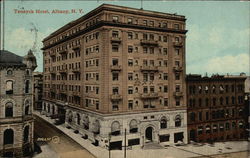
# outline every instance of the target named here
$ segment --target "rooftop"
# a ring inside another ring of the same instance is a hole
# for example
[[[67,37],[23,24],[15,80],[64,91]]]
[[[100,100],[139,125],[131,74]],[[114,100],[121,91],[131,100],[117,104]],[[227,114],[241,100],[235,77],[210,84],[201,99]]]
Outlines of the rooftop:
[[[6,50],[0,50],[0,64],[3,65],[24,65],[23,62],[23,57],[22,57],[11,52]]]
[[[185,16],[181,15],[165,13],[161,12],[146,10],[134,8],[122,6],[107,4],[103,4],[79,18],[68,23],[57,30],[44,39],[43,41],[47,40],[53,37],[70,28],[94,15],[95,15],[101,11],[103,10],[107,10],[123,12],[130,13],[136,15],[140,15],[149,16],[153,17],[154,16],[162,18],[179,20],[183,21],[187,20],[185,18]]]

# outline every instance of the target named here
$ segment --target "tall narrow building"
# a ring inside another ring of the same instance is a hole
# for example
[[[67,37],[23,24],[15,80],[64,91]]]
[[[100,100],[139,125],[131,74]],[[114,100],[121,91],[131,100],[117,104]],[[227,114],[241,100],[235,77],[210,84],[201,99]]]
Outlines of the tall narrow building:
[[[32,114],[32,75],[33,70],[36,68],[36,58],[30,50],[24,58],[8,51],[2,51],[1,49],[0,54],[0,105],[0,156],[7,157],[15,157],[19,158],[24,157],[32,153],[33,149],[33,132],[34,120]]]
[[[185,17],[180,15],[157,12],[118,6],[113,5],[103,4],[80,18],[67,24],[51,34],[43,40],[44,74],[44,84],[43,113],[54,118],[61,123],[65,123],[68,128],[72,128],[97,145],[104,147],[116,148],[120,148],[125,145],[124,134],[127,136],[126,145],[139,145],[144,146],[147,142],[164,143],[171,144],[181,142],[187,142],[186,100],[185,69],[185,43],[187,30],[185,30]]]

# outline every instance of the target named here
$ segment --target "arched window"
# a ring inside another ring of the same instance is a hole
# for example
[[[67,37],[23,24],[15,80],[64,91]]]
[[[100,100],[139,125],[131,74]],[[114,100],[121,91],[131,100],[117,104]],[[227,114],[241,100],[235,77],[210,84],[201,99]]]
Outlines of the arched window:
[[[239,128],[243,128],[243,122],[241,120],[239,123]]]
[[[68,122],[71,123],[72,123],[73,115],[74,114],[70,111],[68,114]]]
[[[208,124],[206,127],[206,133],[211,133],[211,128]]]
[[[131,120],[129,125],[130,129],[130,133],[134,133],[138,132],[138,128],[137,121],[133,119],[134,120]]]
[[[218,127],[215,123],[213,126],[213,132],[217,132],[218,131]]]
[[[216,93],[216,86],[214,84],[212,87],[212,92],[215,93]]]
[[[28,140],[29,136],[29,126],[26,126],[24,130],[23,139],[24,143],[27,143],[29,139]]]
[[[120,123],[118,121],[114,121],[111,126],[111,135],[120,135]]]
[[[80,114],[77,113],[77,124],[80,125],[80,121],[81,119]]]
[[[30,111],[30,103],[27,99],[25,102],[25,110],[24,108],[25,112],[24,114],[26,115],[29,115]]]
[[[12,129],[6,129],[4,132],[4,145],[11,144],[15,143],[14,142],[14,133]]]
[[[6,82],[6,94],[13,94],[13,81],[9,80]]]
[[[160,128],[163,129],[167,128],[167,121],[166,117],[162,117],[160,121]]]
[[[7,75],[13,75],[13,71],[11,70],[7,70]]]
[[[100,132],[100,124],[99,120],[95,120],[94,124],[92,125],[94,125],[93,132],[95,134],[99,134]]]
[[[13,103],[9,102],[7,104],[6,102],[5,109],[5,117],[13,117]]]
[[[83,123],[84,129],[88,130],[89,128],[89,118],[90,117],[87,116],[83,117]]]
[[[31,81],[27,80],[25,82],[25,93],[29,93],[29,90],[30,82]]]
[[[181,119],[180,115],[177,115],[175,118],[175,127],[180,127],[181,125]]]

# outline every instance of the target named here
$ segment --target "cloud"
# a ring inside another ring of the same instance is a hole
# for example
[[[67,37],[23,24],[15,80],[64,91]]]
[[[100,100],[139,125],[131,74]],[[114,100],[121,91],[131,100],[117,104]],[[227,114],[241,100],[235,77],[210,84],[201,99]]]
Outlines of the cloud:
[[[244,53],[233,56],[234,55],[228,55],[220,57],[215,57],[209,60],[208,61],[205,65],[204,67],[204,71],[210,73],[210,74],[215,73],[220,73],[224,74],[226,73],[235,74],[239,74],[240,72],[244,72],[249,74],[249,55],[245,53]]]

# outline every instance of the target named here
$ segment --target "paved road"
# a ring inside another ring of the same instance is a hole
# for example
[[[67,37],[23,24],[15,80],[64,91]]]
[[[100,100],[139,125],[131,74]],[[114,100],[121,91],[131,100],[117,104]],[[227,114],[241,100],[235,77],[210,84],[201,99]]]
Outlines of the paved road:
[[[93,155],[84,148],[67,136],[65,135],[60,131],[40,118],[39,117],[35,117],[35,122],[34,131],[35,135],[34,138],[37,142],[39,139],[39,144],[43,143],[43,142],[48,144],[51,149],[61,158],[95,158]]]

